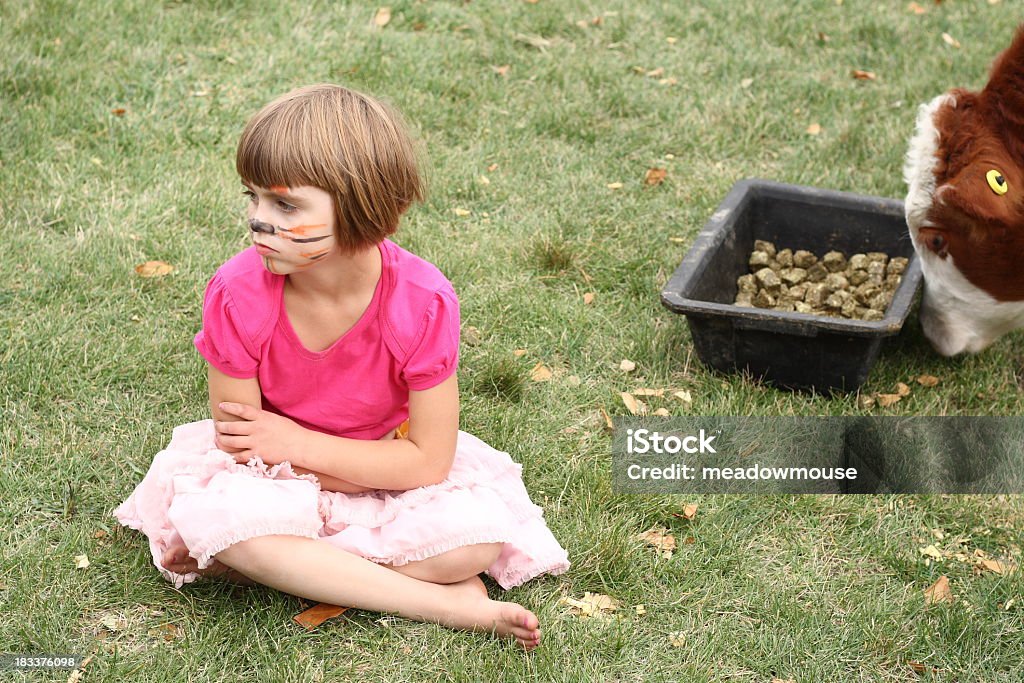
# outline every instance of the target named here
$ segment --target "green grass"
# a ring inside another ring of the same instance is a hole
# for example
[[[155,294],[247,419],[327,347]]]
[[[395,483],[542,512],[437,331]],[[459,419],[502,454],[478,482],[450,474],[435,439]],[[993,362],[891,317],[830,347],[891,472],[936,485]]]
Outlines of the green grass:
[[[978,87],[1020,18],[1016,3],[948,0],[914,16],[904,2],[708,0],[704,2],[392,2],[392,20],[381,31],[369,27],[376,7],[358,3],[26,1],[0,4],[0,549],[0,652],[96,652],[84,680],[676,680],[917,681],[910,660],[938,668],[933,681],[1019,681],[1024,619],[1022,575],[977,574],[950,556],[927,565],[918,548],[932,544],[1021,561],[1022,503],[1019,497],[620,496],[611,492],[610,441],[600,412],[623,414],[618,392],[640,387],[687,389],[694,403],[652,398],[649,405],[700,414],[1021,414],[1024,334],[1011,334],[981,355],[944,360],[931,352],[916,322],[886,347],[862,392],[893,393],[896,383],[929,373],[943,380],[887,409],[858,407],[857,397],[792,394],[707,371],[695,358],[685,322],[660,307],[658,292],[733,181],[750,176],[892,197],[904,195],[900,166],[918,104],[953,86]],[[204,371],[192,346],[205,280],[246,241],[232,151],[247,116],[285,89],[317,81],[339,82],[388,99],[406,114],[429,160],[429,200],[409,213],[396,240],[441,267],[459,291],[464,322],[478,338],[462,348],[463,427],[523,462],[525,482],[574,562],[569,574],[535,581],[505,594],[539,613],[546,642],[529,656],[491,639],[359,611],[306,634],[290,622],[301,602],[271,591],[208,583],[176,592],[155,575],[142,535],[114,528],[110,512],[130,491],[177,424],[206,417]],[[615,620],[580,620],[557,601],[587,591],[611,594],[624,604]],[[655,524],[669,527],[681,543],[672,559],[661,558],[634,537]],[[946,574],[957,602],[925,607],[921,591]],[[177,271],[162,280],[141,280],[132,267],[151,258],[173,263]],[[655,165],[669,171],[663,185],[644,187],[644,173]],[[540,361],[556,373],[550,382],[534,383],[528,373]],[[66,680],[66,673],[10,675],[16,680]],[[673,516],[688,501],[701,504],[692,522]],[[854,81],[850,69],[874,71],[877,81]],[[85,552],[93,564],[76,571],[73,557]],[[125,620],[113,633],[100,622],[111,616]],[[629,375],[617,369],[623,357],[638,364]],[[958,50],[941,41],[943,31],[961,41]],[[667,636],[686,634],[678,649]]]

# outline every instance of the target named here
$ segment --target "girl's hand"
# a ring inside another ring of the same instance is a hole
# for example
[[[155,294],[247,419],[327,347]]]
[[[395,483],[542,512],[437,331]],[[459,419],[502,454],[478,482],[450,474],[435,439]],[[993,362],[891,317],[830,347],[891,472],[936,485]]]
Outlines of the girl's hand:
[[[216,434],[215,443],[219,449],[239,449],[231,454],[238,463],[245,463],[258,454],[266,465],[275,465],[287,460],[297,465],[293,456],[299,451],[297,445],[302,436],[303,428],[293,421],[280,415],[246,404],[226,402],[219,404],[220,411],[239,417],[239,421],[215,421]]]

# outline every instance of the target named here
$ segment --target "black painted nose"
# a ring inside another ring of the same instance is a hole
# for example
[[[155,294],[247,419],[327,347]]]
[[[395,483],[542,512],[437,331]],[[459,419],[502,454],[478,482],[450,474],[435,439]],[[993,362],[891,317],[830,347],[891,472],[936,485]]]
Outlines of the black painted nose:
[[[276,231],[274,226],[251,218],[248,222],[251,231],[258,233],[266,233],[271,235],[275,234]]]

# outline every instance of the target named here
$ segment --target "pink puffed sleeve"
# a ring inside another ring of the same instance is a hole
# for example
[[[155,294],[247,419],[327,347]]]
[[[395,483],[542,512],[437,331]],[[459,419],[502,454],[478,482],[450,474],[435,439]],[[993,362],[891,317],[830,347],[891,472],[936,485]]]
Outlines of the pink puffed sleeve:
[[[421,391],[436,386],[453,374],[457,368],[460,327],[459,305],[453,289],[449,285],[437,291],[428,306],[424,317],[423,328],[418,341],[414,343],[402,372],[402,377],[410,390]]]
[[[222,277],[218,273],[210,281],[206,289],[203,306],[203,327],[194,337],[194,345],[202,356],[213,366],[229,376],[243,379],[255,377],[259,366],[258,353],[252,340],[242,324],[241,314],[235,305]]]

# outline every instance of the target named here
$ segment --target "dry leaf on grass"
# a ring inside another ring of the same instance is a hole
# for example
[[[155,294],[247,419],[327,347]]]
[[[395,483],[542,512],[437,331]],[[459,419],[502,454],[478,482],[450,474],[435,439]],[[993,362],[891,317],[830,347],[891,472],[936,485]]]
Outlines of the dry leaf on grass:
[[[378,28],[382,28],[390,22],[391,18],[391,7],[381,7],[376,12],[373,21],[373,25]]]
[[[690,391],[684,390],[673,392],[673,396],[677,398],[687,404],[692,404],[692,396]]]
[[[813,136],[819,135],[822,131],[822,126],[817,123],[811,123],[806,130],[807,133]]]
[[[657,416],[666,417],[670,416],[670,412],[665,408],[659,408],[653,411],[653,415]]]
[[[174,271],[174,266],[161,261],[148,261],[135,267],[135,272],[145,278],[150,278],[161,277],[169,274]]]
[[[926,605],[941,602],[955,602],[949,585],[948,578],[943,574],[937,581],[923,591]]]
[[[609,415],[603,408],[599,408],[600,413],[604,420],[606,426],[608,430],[612,430],[614,427],[612,419]]]
[[[629,392],[620,392],[621,399],[627,410],[633,415],[646,415],[646,406],[643,402],[639,401]]]
[[[90,562],[86,554],[82,554],[74,557],[76,569],[85,569],[90,566]]]
[[[552,378],[553,374],[551,370],[541,362],[539,362],[530,370],[530,378],[535,382],[541,382],[548,381]]]
[[[923,555],[939,560],[944,558],[943,554],[937,549],[935,545],[930,545],[926,547],[919,548],[919,552]]]
[[[638,396],[649,396],[662,397],[665,393],[665,389],[639,388],[632,391],[633,395]]]
[[[695,517],[698,509],[698,505],[694,504],[688,504],[684,506],[682,513],[673,513],[674,516],[683,518],[689,520],[693,520]]]
[[[308,631],[313,629],[329,619],[336,617],[345,612],[348,608],[325,603],[320,603],[308,609],[293,617],[293,620]]]
[[[559,604],[568,605],[573,614],[583,617],[606,617],[619,608],[619,602],[607,595],[585,592],[583,599],[577,599],[566,596],[559,600]]]
[[[111,110],[111,112],[116,116],[120,116],[118,117],[124,116],[125,112],[126,114],[126,110],[127,109],[118,107]]]
[[[921,15],[926,13],[927,9],[916,2],[909,2],[907,9],[911,12],[917,15]]]
[[[453,213],[458,216],[463,217],[468,216],[472,213],[468,210],[460,207],[455,207],[457,208],[453,208]]]
[[[623,183],[619,182],[611,182],[613,183],[609,183],[605,186],[609,189],[614,190],[620,189],[623,187]]]
[[[934,376],[925,374],[920,376],[916,378],[917,383],[925,387],[933,387],[938,385],[940,381],[939,378]]]
[[[582,298],[585,305],[592,304],[595,298],[595,293],[591,292],[584,293]]]
[[[851,74],[854,79],[861,80],[876,80],[876,75],[874,72],[857,69],[854,69]]]
[[[954,48],[960,48],[961,46],[960,42],[949,34],[950,33],[942,33],[942,38],[944,42]]]
[[[669,633],[668,638],[671,645],[676,648],[681,647],[685,644],[685,633],[681,631],[676,631]]]
[[[665,179],[667,175],[667,169],[661,168],[650,168],[646,171],[644,180],[645,186],[655,186],[661,184]]]
[[[897,390],[896,392],[899,396],[904,397],[910,395],[911,391],[910,387],[906,384],[902,382],[897,382]]]
[[[492,70],[498,75],[502,77],[507,77],[510,70],[510,65],[508,64],[497,66],[491,66]]]
[[[1016,570],[1016,565],[1011,562],[1010,563],[991,559],[981,559],[976,566],[981,570],[987,570],[1002,575],[1006,575],[1012,573]]]
[[[938,668],[928,666],[920,662],[911,660],[907,664],[915,673],[922,674],[931,672],[932,674],[940,672]]]
[[[639,604],[635,606],[635,611],[637,615],[641,616],[646,614],[647,612],[644,604]]]
[[[635,362],[627,359],[623,359],[619,365],[619,370],[626,372],[631,372],[635,370],[636,366]]]
[[[903,397],[898,394],[877,394],[877,400],[878,404],[883,407],[888,407],[900,401]]]
[[[518,358],[523,356],[527,353],[527,349],[515,349],[513,352],[514,357]]]
[[[662,554],[665,559],[670,559],[676,547],[676,541],[673,535],[671,535],[665,527],[655,527],[638,535],[637,538],[642,541],[653,547]]]
[[[740,81],[741,88],[746,89],[750,87],[753,83],[755,79],[747,77]]]

